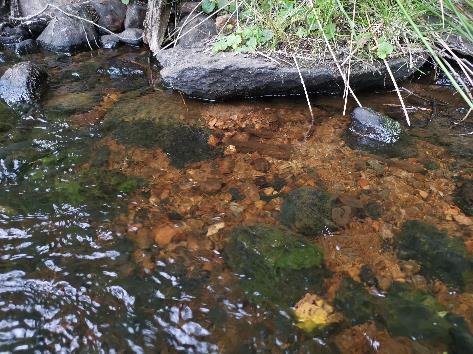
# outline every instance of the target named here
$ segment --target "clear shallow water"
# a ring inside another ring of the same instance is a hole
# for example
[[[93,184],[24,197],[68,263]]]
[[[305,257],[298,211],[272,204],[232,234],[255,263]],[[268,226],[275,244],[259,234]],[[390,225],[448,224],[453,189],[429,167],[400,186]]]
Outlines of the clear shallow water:
[[[352,339],[345,336],[352,326],[360,325],[358,314],[324,330],[309,334],[295,326],[290,307],[268,305],[246,296],[239,279],[226,264],[222,250],[227,230],[242,224],[258,222],[275,223],[278,210],[255,203],[266,189],[323,182],[333,192],[366,190],[356,175],[354,165],[361,155],[348,155],[340,150],[339,124],[330,117],[340,113],[341,102],[332,98],[316,98],[321,123],[310,149],[321,143],[330,158],[311,165],[310,157],[322,154],[309,151],[308,165],[320,171],[307,171],[308,167],[297,165],[300,155],[293,158],[295,168],[284,174],[285,155],[290,144],[304,151],[297,141],[307,127],[304,99],[285,99],[214,106],[191,101],[149,85],[157,71],[147,63],[147,53],[123,52],[100,52],[92,59],[88,53],[72,58],[47,56],[45,61],[50,77],[50,88],[41,106],[27,112],[16,113],[2,106],[4,124],[0,145],[0,351],[66,352],[70,351],[139,352],[343,352],[344,344],[360,339],[361,331],[367,331],[368,350],[380,349],[447,350],[449,342],[421,338],[421,348],[394,326],[387,332],[382,327],[360,327]],[[352,267],[359,271],[360,259],[354,256],[361,248],[343,243],[347,236],[363,245],[364,225],[372,231],[372,217],[342,231],[326,233],[322,242],[333,278],[349,274]],[[250,132],[268,143],[259,146],[233,134],[234,144],[256,156],[268,157],[274,167],[262,182],[260,173],[247,169],[255,164],[255,156],[248,163],[246,153],[234,156],[237,166],[230,174],[211,164],[230,154],[222,133],[233,128],[230,123],[212,123],[215,116],[232,121],[233,114],[248,121],[247,126],[234,128],[240,133]],[[150,237],[134,237],[141,231],[184,222],[190,227],[181,239],[163,245],[146,242]],[[467,241],[472,237],[470,226],[453,221],[441,225],[445,217],[427,212],[441,204],[419,200],[418,213]],[[159,126],[152,134],[124,139],[118,128],[131,121],[140,123],[145,118]],[[462,156],[449,162],[454,172],[438,177],[450,181],[453,177],[471,175],[471,159]],[[364,96],[373,107],[398,115],[393,94]],[[380,221],[397,226],[392,217],[403,200],[382,199],[374,187],[370,199],[378,199],[387,211]],[[449,103],[433,124],[443,129],[452,123],[444,118],[460,105],[456,98],[448,97]],[[450,310],[468,319],[472,307],[466,290],[458,301],[468,307],[457,310],[449,299],[444,300]],[[428,117],[420,108],[413,135],[426,135],[423,125]],[[224,193],[201,186],[211,178],[225,180]],[[241,217],[239,198],[232,195],[231,187],[240,190],[246,197],[242,202],[248,212]],[[208,235],[209,226],[224,221],[226,225],[221,234]],[[334,160],[347,175],[337,175],[323,164]],[[381,179],[366,172],[365,178],[381,190],[385,188]],[[334,249],[342,249],[342,265],[331,259],[332,241]],[[467,137],[455,136],[454,143],[442,141],[442,145],[469,144]],[[211,135],[223,142],[214,149],[206,146]],[[279,141],[281,135],[267,128],[276,125],[284,132],[287,142]],[[416,84],[433,96],[438,92],[428,85]],[[389,253],[384,260],[389,267],[393,255]],[[447,156],[440,153],[431,158],[436,161]],[[329,299],[331,285],[322,292]],[[440,300],[443,293],[428,291]],[[399,278],[410,284],[410,278],[401,274]],[[434,136],[427,134],[426,140],[439,140]],[[194,198],[204,199],[196,206]],[[158,194],[161,202],[152,202]],[[407,181],[412,177],[398,175]],[[123,150],[121,144],[132,146]],[[270,145],[270,140],[281,145]]]

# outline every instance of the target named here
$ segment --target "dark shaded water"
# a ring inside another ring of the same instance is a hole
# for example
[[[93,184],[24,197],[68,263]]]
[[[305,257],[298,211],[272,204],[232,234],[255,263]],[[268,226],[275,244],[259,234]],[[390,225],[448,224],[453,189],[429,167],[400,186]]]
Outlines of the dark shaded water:
[[[393,168],[401,182],[390,179],[390,172],[381,177],[368,167],[357,168],[355,164],[373,157],[362,152],[353,152],[339,142],[347,118],[340,118],[343,102],[334,98],[314,98],[319,120],[314,137],[302,146],[298,141],[307,127],[307,114],[303,99],[275,99],[267,101],[210,105],[191,101],[153,86],[158,72],[147,62],[147,53],[127,50],[67,57],[39,56],[31,59],[45,62],[50,76],[50,88],[41,106],[19,112],[0,104],[0,351],[66,352],[70,351],[137,352],[346,352],[347,343],[353,343],[353,352],[379,351],[390,352],[462,352],[468,345],[473,309],[471,287],[449,288],[434,276],[423,274],[427,286],[417,286],[407,271],[387,273],[375,264],[377,254],[390,267],[399,268],[389,242],[361,255],[365,235],[381,234],[383,225],[398,231],[401,222],[411,218],[427,220],[468,245],[473,239],[471,218],[457,209],[446,215],[442,198],[409,200],[383,194],[383,189],[400,196],[413,195],[441,182],[449,206],[457,182],[471,177],[471,118],[459,127],[453,124],[462,117],[461,102],[449,89],[430,85],[430,80],[409,84],[428,101],[411,98],[414,126],[410,134],[420,140],[419,151],[433,143],[433,153],[406,164],[414,167],[420,160],[440,165],[435,173],[402,166],[402,160],[379,159],[378,163]],[[334,304],[344,318],[310,333],[296,327],[291,308],[306,291],[293,279],[277,283],[292,304],[281,304],[255,289],[251,293],[227,265],[223,249],[231,227],[251,223],[277,223],[278,199],[294,187],[323,184],[331,193],[360,193],[386,211],[379,216],[354,216],[350,226],[329,230],[317,241],[326,252],[325,289],[316,291]],[[397,284],[387,294],[352,281],[364,281],[359,267],[369,264],[378,278],[386,277]],[[364,95],[366,104],[401,118],[394,93]],[[170,241],[163,240],[162,226],[186,229]],[[271,161],[271,170],[261,174],[263,167],[254,169],[259,157]],[[414,190],[403,190],[402,182],[418,180]],[[230,158],[237,165],[229,173],[223,167]],[[214,233],[208,229],[223,222],[222,231]],[[434,115],[430,109],[432,103],[441,102]],[[284,158],[293,145],[299,152]],[[368,192],[362,178],[374,187]],[[339,287],[338,296],[330,289]],[[224,133],[233,132],[228,140]]]

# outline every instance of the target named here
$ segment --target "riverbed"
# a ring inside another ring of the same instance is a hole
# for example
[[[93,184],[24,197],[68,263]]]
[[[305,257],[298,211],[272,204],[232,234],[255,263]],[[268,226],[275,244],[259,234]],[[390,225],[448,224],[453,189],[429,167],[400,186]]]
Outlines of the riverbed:
[[[409,155],[389,155],[361,150],[347,143],[346,132],[355,102],[335,96],[311,96],[314,125],[304,97],[272,97],[223,103],[194,100],[159,86],[159,69],[144,49],[120,48],[70,56],[39,53],[28,58],[46,67],[50,86],[40,105],[21,112],[0,103],[0,351],[70,352],[140,352],[243,353],[251,352],[396,353],[465,353],[472,349],[473,307],[473,219],[471,215],[471,181],[473,177],[473,120],[465,117],[465,105],[446,80],[431,73],[416,75],[402,87],[413,126],[407,127],[395,92],[387,90],[359,93],[361,104],[400,120],[411,142]],[[315,268],[290,265],[290,273],[267,262],[270,256],[246,253],[250,248],[233,249],[230,240],[264,233],[268,227],[323,252],[323,262]],[[284,202],[295,190],[314,191],[328,196],[327,222],[319,233],[303,233],[284,219]],[[293,308],[308,292],[320,299],[310,304],[322,308],[331,316],[309,328]],[[2,73],[18,59],[7,57],[1,67]],[[447,250],[440,254],[428,251],[431,245]],[[418,236],[419,244],[403,243]],[[430,245],[431,234],[438,242]]]

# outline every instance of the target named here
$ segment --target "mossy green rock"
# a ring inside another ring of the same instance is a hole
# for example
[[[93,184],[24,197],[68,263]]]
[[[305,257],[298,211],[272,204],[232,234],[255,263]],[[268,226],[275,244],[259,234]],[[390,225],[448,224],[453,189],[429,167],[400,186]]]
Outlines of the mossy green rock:
[[[328,193],[314,188],[307,187],[303,187],[294,190],[287,194],[284,198],[281,210],[281,215],[280,219],[282,224],[297,232],[307,236],[314,236],[322,233],[332,227],[333,225],[330,219],[331,207],[331,198]]]
[[[420,263],[422,267],[422,271],[426,276],[438,278],[450,286],[456,287],[462,289],[467,285],[471,285],[473,270],[473,264],[472,259],[468,255],[461,239],[449,237],[446,233],[439,230],[434,226],[425,223],[420,221],[406,221],[396,239],[397,241],[398,257],[407,260],[412,259]]]
[[[434,297],[426,293],[415,290],[403,284],[395,283],[385,298],[372,295],[360,284],[346,277],[338,289],[335,301],[335,307],[344,314],[352,326],[374,320],[385,326],[392,336],[406,336],[416,340],[434,343],[442,343],[452,347],[467,348],[472,338],[471,334],[466,326],[459,326],[465,322],[463,318],[456,316],[454,322],[449,318],[453,315],[447,313],[444,307],[436,301]]]
[[[457,190],[454,197],[454,201],[467,216],[473,216],[473,180],[468,180],[463,182]]]
[[[291,233],[276,227],[268,225],[239,226],[233,230],[225,247],[225,254],[227,262],[234,272],[242,276],[242,285],[248,296],[254,302],[289,306],[293,306],[307,291],[318,291],[322,288],[323,278],[329,273],[322,267],[323,253],[318,247],[302,239]]]

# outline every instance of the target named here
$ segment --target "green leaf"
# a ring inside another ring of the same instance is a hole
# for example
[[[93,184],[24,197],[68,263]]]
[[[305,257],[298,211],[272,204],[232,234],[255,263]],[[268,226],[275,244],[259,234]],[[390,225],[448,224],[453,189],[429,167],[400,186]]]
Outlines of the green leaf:
[[[128,5],[129,4],[129,0],[121,0],[121,1],[124,5]]]
[[[261,32],[260,43],[263,44],[264,44],[271,40],[274,36],[274,34],[272,30],[268,29],[263,29]]]
[[[307,37],[308,33],[306,29],[302,27],[299,27],[296,32],[297,33],[295,33],[297,37],[302,38],[303,38]]]
[[[227,41],[228,47],[232,47],[233,49],[237,49],[240,44],[242,43],[242,39],[240,35],[236,34],[232,34],[228,36],[227,37]]]
[[[242,38],[246,40],[247,40],[254,36],[253,29],[249,27],[245,27],[241,33]]]
[[[328,39],[330,40],[334,38],[336,33],[336,25],[332,22],[328,24],[327,24],[324,29],[324,32],[327,38]]]
[[[224,37],[219,40],[215,42],[212,49],[214,53],[225,51],[228,47],[227,39],[228,38]]]
[[[207,14],[208,14],[212,13],[215,9],[216,8],[216,4],[214,0],[203,0],[202,3],[202,11]]]
[[[246,43],[247,48],[248,46],[248,51],[254,52],[256,49],[257,45],[257,41],[256,37],[251,37]]]
[[[220,9],[221,9],[227,6],[228,2],[228,0],[217,0],[217,8]]]
[[[379,59],[385,60],[394,50],[394,48],[392,44],[386,41],[387,40],[383,38],[379,41],[377,49],[377,55]]]

